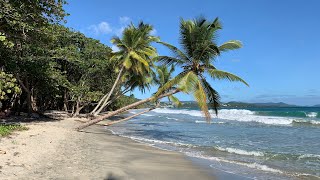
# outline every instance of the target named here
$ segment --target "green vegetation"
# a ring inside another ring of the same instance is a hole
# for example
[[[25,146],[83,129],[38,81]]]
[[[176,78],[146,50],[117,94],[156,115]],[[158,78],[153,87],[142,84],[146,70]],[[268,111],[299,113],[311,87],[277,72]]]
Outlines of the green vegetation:
[[[19,125],[1,125],[0,123],[0,137],[6,136],[10,135],[13,131],[21,131],[26,130],[29,128]]]
[[[233,74],[217,69],[214,65],[215,59],[223,52],[238,49],[243,45],[235,39],[218,46],[216,41],[217,33],[222,28],[219,20],[209,21],[202,17],[195,20],[180,20],[180,41],[181,49],[161,41],[160,38],[152,35],[153,26],[142,22],[136,24],[132,23],[125,28],[121,36],[112,38],[111,41],[120,51],[112,52],[111,48],[94,39],[86,37],[84,34],[63,26],[64,18],[67,14],[62,7],[67,2],[63,0],[49,1],[42,0],[36,1],[12,1],[0,0],[0,85],[2,112],[17,112],[24,111],[30,113],[41,113],[48,109],[63,110],[69,112],[73,117],[85,112],[96,117],[100,112],[108,110],[113,111],[106,115],[98,116],[88,123],[78,128],[80,129],[133,108],[147,107],[151,110],[159,106],[159,100],[165,97],[179,106],[181,102],[173,95],[180,92],[192,94],[209,121],[210,119],[209,108],[217,109],[220,103],[218,92],[210,85],[205,76],[214,79],[224,79],[241,82],[247,85],[245,81]],[[142,93],[152,86],[157,86],[158,90],[149,98],[142,100],[124,95],[138,88]],[[159,55],[152,43],[161,43],[174,53],[172,57]],[[176,77],[172,75],[178,65],[182,70]]]
[[[164,83],[152,97],[139,101],[97,118],[82,125],[76,128],[79,130],[89,126],[120,113],[137,106],[143,104],[156,101],[165,97],[169,97],[179,92],[193,94],[195,99],[206,118],[208,122],[211,118],[208,109],[208,104],[212,106],[217,111],[218,106],[220,105],[218,92],[213,89],[204,77],[204,73],[207,73],[212,79],[226,79],[232,81],[238,81],[248,85],[244,80],[237,76],[227,72],[219,70],[213,65],[215,58],[223,52],[240,48],[241,44],[239,41],[233,40],[226,42],[219,46],[216,43],[217,30],[223,29],[218,19],[216,19],[212,22],[208,21],[204,18],[200,18],[195,20],[181,20],[180,25],[180,43],[183,49],[181,50],[167,43],[161,42],[160,43],[165,45],[174,53],[174,57],[164,56],[158,56],[154,59],[166,66],[170,65],[179,66],[184,70],[169,81]]]

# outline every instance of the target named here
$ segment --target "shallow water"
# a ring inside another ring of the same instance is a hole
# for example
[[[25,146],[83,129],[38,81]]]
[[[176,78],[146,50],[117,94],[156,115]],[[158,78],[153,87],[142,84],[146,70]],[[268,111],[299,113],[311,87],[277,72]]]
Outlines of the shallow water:
[[[212,111],[213,120],[211,124],[206,123],[200,111],[195,109],[164,109],[155,110],[124,123],[109,127],[114,133],[160,148],[182,152],[188,156],[200,158],[207,161],[208,165],[212,168],[254,179],[290,179],[294,178],[301,179],[320,178],[320,121],[319,116],[320,108],[266,108],[244,109],[223,109],[219,111],[219,115],[217,118]],[[141,110],[134,110],[130,113],[136,113]]]

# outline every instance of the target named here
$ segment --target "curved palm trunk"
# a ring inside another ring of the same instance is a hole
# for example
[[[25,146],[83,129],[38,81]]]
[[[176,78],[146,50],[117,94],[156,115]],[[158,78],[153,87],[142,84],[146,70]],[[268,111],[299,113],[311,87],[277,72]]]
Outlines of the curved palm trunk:
[[[121,108],[115,111],[109,113],[105,115],[100,116],[95,119],[92,120],[77,127],[76,130],[78,130],[78,131],[92,125],[97,123],[105,119],[121,113],[128,110],[150,101],[154,100],[154,97],[149,97],[151,98],[144,99]],[[176,90],[166,93],[157,97],[157,99],[161,99],[161,98],[169,96],[179,92],[181,90],[176,89]]]
[[[115,121],[113,121],[104,125],[104,126],[108,126],[122,122],[127,121],[135,117],[140,115],[151,111],[157,108],[159,106],[154,106],[156,107],[153,107],[144,111],[138,113],[123,119]]]
[[[118,75],[115,82],[114,83],[111,89],[108,94],[103,97],[99,102],[97,106],[95,108],[91,113],[93,116],[97,116],[108,104],[110,98],[119,82],[120,79],[122,75],[123,69],[124,71],[124,66],[122,66]],[[98,110],[99,105],[100,107]],[[102,106],[101,104],[102,102]]]
[[[108,95],[110,93],[106,94],[100,99],[98,103],[95,107],[90,113],[92,115],[95,113],[105,99]]]

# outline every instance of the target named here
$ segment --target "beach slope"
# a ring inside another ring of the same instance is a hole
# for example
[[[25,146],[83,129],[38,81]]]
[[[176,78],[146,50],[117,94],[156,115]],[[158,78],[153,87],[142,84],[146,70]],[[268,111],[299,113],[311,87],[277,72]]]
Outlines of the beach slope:
[[[100,126],[91,127],[82,132],[77,132],[71,129],[79,123],[70,118],[59,121],[35,123],[27,125],[30,129],[27,131],[19,132],[11,137],[0,139],[0,149],[6,153],[0,155],[0,179],[107,179],[111,180],[144,179],[164,179],[168,180],[173,179],[200,179],[216,179],[204,170],[195,166],[181,154],[157,149],[146,145],[135,142],[129,139],[114,135],[104,129]]]

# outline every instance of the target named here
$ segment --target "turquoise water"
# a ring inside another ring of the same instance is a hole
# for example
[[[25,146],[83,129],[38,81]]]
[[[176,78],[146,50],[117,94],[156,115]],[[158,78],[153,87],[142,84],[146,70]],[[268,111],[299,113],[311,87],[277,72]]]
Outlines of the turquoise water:
[[[212,168],[239,175],[243,177],[254,179],[320,179],[320,108],[263,108],[241,109],[221,109],[217,118],[212,111],[212,124],[206,123],[200,111],[195,109],[172,109],[160,108],[131,120],[125,123],[109,127],[114,133],[163,149],[182,152],[188,156],[199,158],[204,160]],[[131,113],[136,113],[141,110],[132,110]]]

